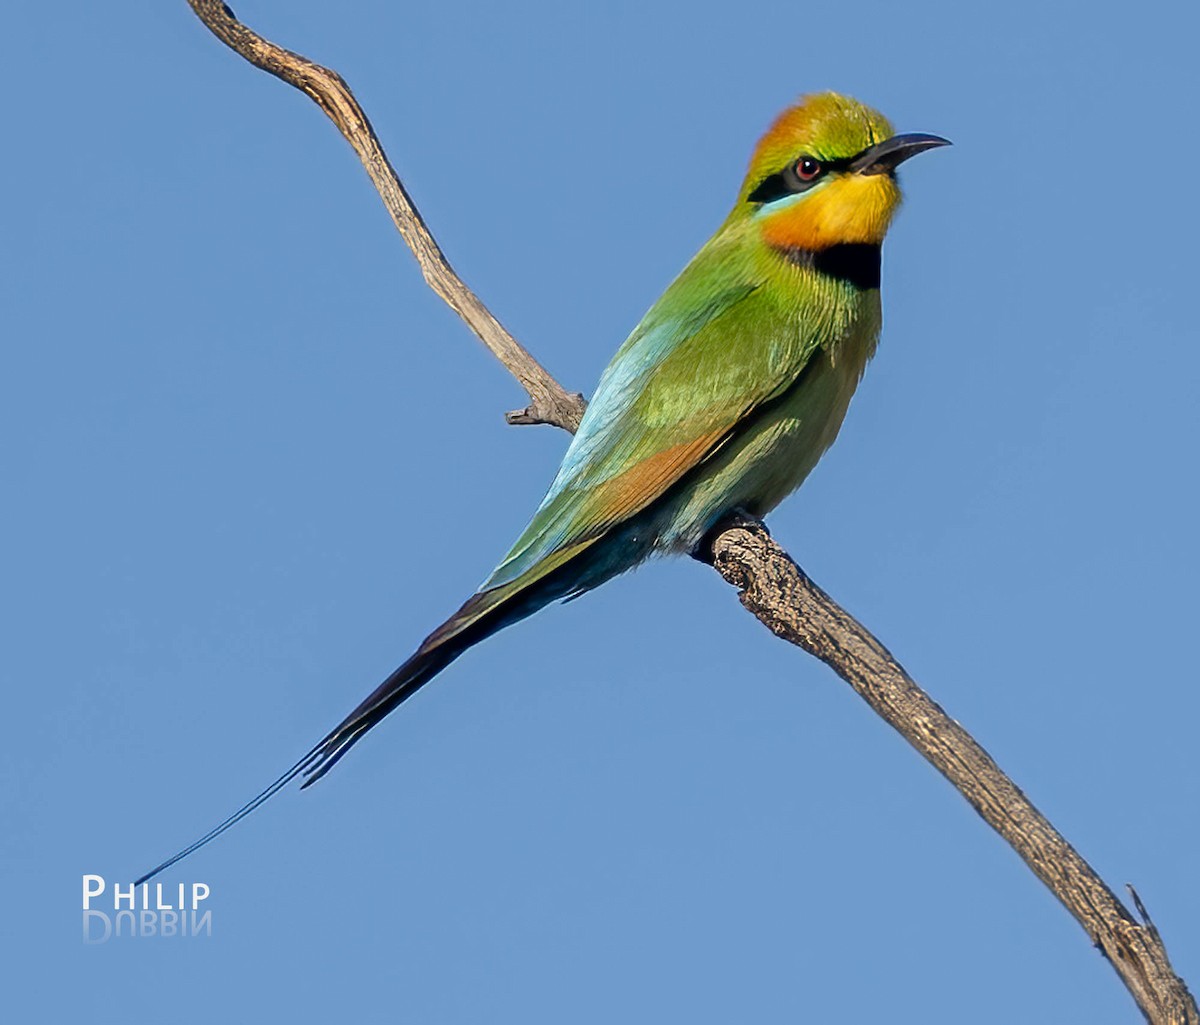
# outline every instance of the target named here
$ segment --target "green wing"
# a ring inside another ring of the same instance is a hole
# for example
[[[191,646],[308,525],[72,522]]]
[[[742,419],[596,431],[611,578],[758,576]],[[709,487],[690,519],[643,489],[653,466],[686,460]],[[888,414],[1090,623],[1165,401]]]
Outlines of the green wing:
[[[552,485],[529,525],[481,591],[536,579],[647,506],[723,444],[754,409],[782,392],[794,381],[826,334],[818,323],[805,325],[797,295],[775,283],[767,270],[755,274],[754,264],[717,239],[705,247],[646,315],[607,368]]]

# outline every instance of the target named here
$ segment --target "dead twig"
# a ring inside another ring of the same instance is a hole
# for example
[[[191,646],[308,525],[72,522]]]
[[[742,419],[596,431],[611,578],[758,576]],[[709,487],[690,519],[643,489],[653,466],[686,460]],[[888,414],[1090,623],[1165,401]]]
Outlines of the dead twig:
[[[966,730],[925,693],[875,637],[817,586],[772,538],[760,521],[738,516],[720,525],[696,554],[739,590],[740,602],[772,632],[825,662],[959,790],[985,821],[1003,837],[1072,914],[1115,969],[1151,1024],[1200,1022],[1194,998],[1172,968],[1164,944],[1132,887],[1133,897],[1143,921],[1139,923],[1092,868],[1038,810]]]
[[[217,0],[188,0],[197,15],[220,40],[251,63],[303,91],[319,105],[358,154],[393,221],[416,258],[427,284],[456,312],[515,377],[530,396],[530,406],[505,414],[509,424],[551,424],[573,432],[577,429],[586,404],[583,395],[567,393],[547,371],[509,333],[451,267],[391,165],[367,117],[340,74],[262,38],[240,22],[229,8]]]

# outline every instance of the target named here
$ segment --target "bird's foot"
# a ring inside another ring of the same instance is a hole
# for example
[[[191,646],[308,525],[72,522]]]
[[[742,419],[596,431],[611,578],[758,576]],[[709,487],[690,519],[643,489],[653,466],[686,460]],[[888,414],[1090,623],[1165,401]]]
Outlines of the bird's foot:
[[[742,507],[735,507],[719,519],[702,537],[689,553],[695,559],[707,565],[713,565],[713,545],[717,538],[726,531],[737,527],[758,528],[769,534],[769,530],[763,521],[753,515]]]

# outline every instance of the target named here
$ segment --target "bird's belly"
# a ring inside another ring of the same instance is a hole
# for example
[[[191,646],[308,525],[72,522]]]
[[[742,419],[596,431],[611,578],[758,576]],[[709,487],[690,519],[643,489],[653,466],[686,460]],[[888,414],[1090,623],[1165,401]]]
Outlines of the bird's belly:
[[[837,436],[851,399],[873,347],[873,337],[858,344],[851,338],[838,347],[834,356],[823,350],[814,357],[802,377],[789,391],[768,406],[748,428],[709,459],[656,516],[657,551],[689,551],[718,520],[736,507],[763,517],[801,484]]]

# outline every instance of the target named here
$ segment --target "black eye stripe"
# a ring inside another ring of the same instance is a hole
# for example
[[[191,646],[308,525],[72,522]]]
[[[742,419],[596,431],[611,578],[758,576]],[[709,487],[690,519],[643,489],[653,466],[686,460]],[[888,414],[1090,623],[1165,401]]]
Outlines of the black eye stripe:
[[[822,161],[807,155],[801,155],[781,170],[765,178],[747,197],[748,201],[761,204],[769,203],[807,190],[825,178],[830,173],[848,170],[855,157],[834,160]],[[796,163],[805,159],[811,159],[818,163],[821,169],[819,173],[807,181],[800,179],[795,170]]]
[[[777,172],[763,180],[748,196],[748,201],[755,203],[769,203],[808,188],[812,183],[797,182],[799,188],[787,181],[787,172]]]

